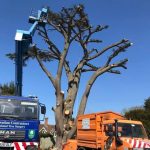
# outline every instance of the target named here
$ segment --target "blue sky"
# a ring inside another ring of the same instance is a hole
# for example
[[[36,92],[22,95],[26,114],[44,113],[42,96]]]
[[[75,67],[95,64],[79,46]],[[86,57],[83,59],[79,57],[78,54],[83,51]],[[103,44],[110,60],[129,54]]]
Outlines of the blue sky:
[[[150,41],[150,1],[148,0],[92,0],[94,1],[86,0],[21,0],[1,0],[0,9],[0,74],[0,84],[15,80],[14,64],[9,59],[5,57],[5,54],[9,52],[14,52],[15,46],[14,38],[17,29],[28,30],[31,26],[28,22],[28,18],[32,10],[36,12],[44,6],[50,6],[51,10],[58,11],[63,7],[70,7],[76,4],[82,3],[85,7],[85,11],[88,13],[91,24],[95,25],[99,24],[104,25],[109,25],[109,28],[96,36],[103,40],[103,44],[100,45],[100,48],[107,45],[125,38],[129,39],[134,45],[128,49],[126,53],[122,54],[120,58],[128,58],[129,60],[127,65],[128,69],[127,70],[123,70],[121,75],[106,74],[98,78],[91,91],[89,98],[88,104],[86,109],[86,113],[96,112],[100,111],[111,110],[118,112],[121,112],[125,109],[135,106],[139,106],[143,104],[145,99],[149,97],[150,81]],[[51,107],[55,105],[54,91],[49,81],[39,67],[36,61],[29,61],[28,67],[24,68],[23,81],[23,96],[32,95],[37,95],[41,102],[45,103],[47,107],[47,112],[46,116],[49,117],[49,122],[54,123],[54,117]],[[81,82],[80,91],[77,97],[77,103],[74,112],[76,113],[81,96],[89,76],[89,75],[83,75]],[[79,47],[72,47],[71,53],[69,59],[75,64],[75,60],[79,60],[80,51],[76,49]],[[36,34],[35,33],[34,40],[40,47],[45,46],[39,42]],[[54,72],[55,67],[52,64],[48,66],[51,71]],[[55,37],[56,44],[60,44],[59,38]],[[62,83],[65,88],[65,79],[64,77]],[[98,59],[96,63],[101,62]],[[73,59],[76,55],[77,59]]]

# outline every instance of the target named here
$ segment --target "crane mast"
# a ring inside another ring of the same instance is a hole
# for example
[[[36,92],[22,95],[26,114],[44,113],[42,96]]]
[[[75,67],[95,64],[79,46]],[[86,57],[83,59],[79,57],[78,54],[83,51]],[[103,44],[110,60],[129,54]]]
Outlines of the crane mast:
[[[15,62],[15,95],[18,96],[22,96],[22,88],[23,64],[23,56],[28,50],[32,43],[32,37],[34,34],[37,28],[37,26],[45,26],[46,22],[47,10],[48,9],[44,8],[40,11],[39,9],[37,17],[33,16],[29,16],[29,23],[33,24],[32,25],[31,27],[28,31],[22,30],[18,30],[16,31],[15,40],[15,55],[16,53]]]

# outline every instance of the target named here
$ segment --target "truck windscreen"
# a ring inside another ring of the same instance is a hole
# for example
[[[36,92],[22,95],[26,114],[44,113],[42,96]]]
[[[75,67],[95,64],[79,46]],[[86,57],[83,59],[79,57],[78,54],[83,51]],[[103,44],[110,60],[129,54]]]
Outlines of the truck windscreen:
[[[118,127],[122,127],[122,131],[117,134],[120,134],[118,135],[122,137],[126,137],[141,138],[147,138],[145,131],[142,125],[138,124],[134,124],[124,123],[118,123]]]
[[[0,118],[3,119],[12,119],[29,120],[38,119],[38,111],[37,113],[38,103],[35,101],[21,101],[9,99],[7,100],[0,99]]]

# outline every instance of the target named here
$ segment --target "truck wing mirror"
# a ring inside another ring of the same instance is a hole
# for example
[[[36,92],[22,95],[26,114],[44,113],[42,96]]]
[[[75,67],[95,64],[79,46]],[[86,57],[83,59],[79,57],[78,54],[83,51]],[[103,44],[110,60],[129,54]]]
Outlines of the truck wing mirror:
[[[108,124],[106,125],[105,126],[105,132],[113,132],[114,131],[113,126],[112,124]]]
[[[114,134],[114,126],[112,124],[108,124],[104,126],[106,127],[104,129],[107,135],[109,136],[113,136]]]
[[[41,106],[41,114],[46,114],[46,107],[45,106]]]

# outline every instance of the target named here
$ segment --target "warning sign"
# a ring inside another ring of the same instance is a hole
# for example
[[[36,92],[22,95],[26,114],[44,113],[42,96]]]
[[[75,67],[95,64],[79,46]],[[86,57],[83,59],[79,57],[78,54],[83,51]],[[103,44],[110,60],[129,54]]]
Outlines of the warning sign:
[[[82,129],[90,129],[90,119],[88,118],[86,118],[82,120]]]

